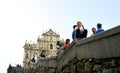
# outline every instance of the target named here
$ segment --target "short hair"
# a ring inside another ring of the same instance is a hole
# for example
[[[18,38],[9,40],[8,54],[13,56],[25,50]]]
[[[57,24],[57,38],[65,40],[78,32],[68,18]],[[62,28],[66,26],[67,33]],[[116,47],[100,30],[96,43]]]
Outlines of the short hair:
[[[76,26],[77,28],[77,25],[74,25],[73,28],[74,30]]]
[[[100,24],[99,22],[97,25],[97,28],[101,28],[102,26],[101,22]]]
[[[97,28],[93,27],[92,30]]]

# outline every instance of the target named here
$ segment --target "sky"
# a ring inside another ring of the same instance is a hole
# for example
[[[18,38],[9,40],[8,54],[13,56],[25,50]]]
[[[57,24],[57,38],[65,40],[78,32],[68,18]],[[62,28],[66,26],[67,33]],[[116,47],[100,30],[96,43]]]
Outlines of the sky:
[[[60,34],[61,38],[62,39],[70,38],[71,40],[71,36],[73,29],[72,27],[78,22],[76,21],[81,21],[86,29],[88,29],[88,37],[92,34],[91,29],[92,27],[96,27],[97,23],[101,23],[104,30],[107,30],[119,25],[120,25],[120,0],[0,0],[0,44],[0,73],[7,73],[7,69],[10,63],[11,64],[14,66],[16,65],[14,64],[20,64],[22,65],[24,51],[23,46],[26,40],[34,42],[36,42],[37,38],[44,32],[50,30],[48,29],[53,29],[53,31],[55,31]]]

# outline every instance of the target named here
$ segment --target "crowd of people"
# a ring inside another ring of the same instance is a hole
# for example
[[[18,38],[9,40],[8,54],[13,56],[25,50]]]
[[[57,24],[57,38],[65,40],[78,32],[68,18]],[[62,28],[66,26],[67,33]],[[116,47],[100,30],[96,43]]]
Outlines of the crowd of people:
[[[83,26],[82,22],[78,21],[76,25],[73,26],[73,28],[72,37],[73,41],[77,41],[82,39],[87,38],[88,30],[84,28],[84,24]],[[95,27],[92,28],[92,33],[94,33],[90,36],[93,36],[102,32],[104,32],[104,29],[102,29],[102,25],[103,24],[99,23],[97,25],[97,31]],[[66,43],[64,45],[64,49],[67,49],[70,44],[70,39],[66,39]]]

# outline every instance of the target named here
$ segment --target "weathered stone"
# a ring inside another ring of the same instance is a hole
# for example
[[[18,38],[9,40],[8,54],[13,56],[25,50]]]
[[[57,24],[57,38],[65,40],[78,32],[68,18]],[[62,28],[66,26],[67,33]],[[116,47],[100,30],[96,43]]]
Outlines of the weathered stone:
[[[89,63],[91,62],[86,62],[84,67],[86,71],[91,71],[93,66]]]
[[[117,69],[117,72],[120,73],[120,65]]]
[[[94,64],[93,71],[100,71],[101,69],[101,65],[95,65]]]
[[[101,73],[114,73],[115,72],[114,69],[110,68],[112,69],[103,69],[103,72]]]
[[[115,62],[116,63],[115,59],[112,59],[111,62],[110,62],[112,67],[115,67],[116,66]]]

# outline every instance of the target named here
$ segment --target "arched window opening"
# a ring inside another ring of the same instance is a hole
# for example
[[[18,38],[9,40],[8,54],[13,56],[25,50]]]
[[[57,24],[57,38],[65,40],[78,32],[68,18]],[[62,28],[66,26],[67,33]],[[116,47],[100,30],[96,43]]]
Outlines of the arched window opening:
[[[53,44],[50,44],[50,49],[53,49]]]

